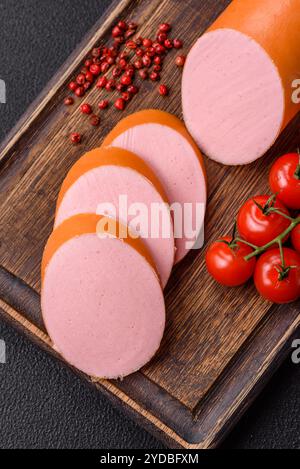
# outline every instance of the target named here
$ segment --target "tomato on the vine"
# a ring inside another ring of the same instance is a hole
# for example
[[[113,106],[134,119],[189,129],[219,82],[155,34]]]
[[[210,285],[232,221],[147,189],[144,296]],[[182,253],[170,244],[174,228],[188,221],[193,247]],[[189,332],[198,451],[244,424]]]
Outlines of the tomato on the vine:
[[[283,266],[279,247],[266,252],[261,256],[257,262],[254,275],[254,281],[257,289],[261,296],[274,303],[281,304],[289,303],[295,301],[300,298],[300,255],[294,250],[287,248],[283,248],[284,264]]]
[[[230,237],[224,237],[211,245],[208,250],[206,256],[206,263],[208,271],[215,280],[222,285],[232,287],[239,286],[247,282],[253,275],[256,263],[256,258],[246,261],[244,258],[253,252],[253,249],[245,244],[234,240]]]
[[[290,153],[279,158],[272,167],[270,172],[269,181],[271,189],[286,206],[291,209],[296,210],[300,209],[300,155],[296,153]]]
[[[291,221],[273,210],[278,210],[287,216],[289,216],[289,212],[285,206],[278,200],[276,200],[275,196],[271,197],[267,195],[261,195],[250,199],[242,206],[239,212],[237,222],[238,230],[240,235],[243,239],[256,246],[260,247],[265,245],[273,240],[285,231],[290,225]]]
[[[291,239],[293,246],[298,253],[300,254],[300,225],[297,225],[292,232],[291,237]]]

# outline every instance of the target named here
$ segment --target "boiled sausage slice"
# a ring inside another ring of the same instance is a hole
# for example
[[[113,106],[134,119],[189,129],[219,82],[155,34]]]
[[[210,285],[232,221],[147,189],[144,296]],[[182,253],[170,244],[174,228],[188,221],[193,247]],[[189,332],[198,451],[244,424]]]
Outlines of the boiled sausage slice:
[[[81,213],[99,213],[109,215],[120,220],[134,229],[131,225],[136,220],[136,229],[148,248],[155,262],[164,288],[170,276],[174,262],[175,250],[174,241],[173,224],[165,193],[159,181],[149,167],[137,156],[123,149],[111,148],[109,149],[96,149],[83,156],[71,169],[64,182],[58,198],[55,226],[57,226],[66,219]]]
[[[56,350],[73,366],[91,376],[99,378],[116,378],[123,377],[140,369],[153,357],[160,345],[165,325],[165,310],[163,294],[153,261],[143,243],[138,239],[127,238],[122,240],[118,238],[120,227],[114,230],[110,227],[111,220],[104,217],[86,214],[73,217],[62,223],[51,235],[45,249],[42,266],[42,314],[48,332]],[[110,234],[103,238],[103,233]]]
[[[263,155],[273,144],[282,130],[287,125],[300,109],[300,105],[292,101],[293,81],[299,77],[300,53],[300,7],[299,0],[234,0],[207,32],[196,42],[187,58],[182,81],[182,96],[184,119],[187,127],[202,150],[210,157],[218,162],[228,165],[240,165],[252,162]]]
[[[129,116],[121,121],[113,130],[104,141],[103,146],[121,147],[136,153],[150,166],[162,183],[170,203],[175,208],[176,216],[174,220],[176,252],[176,262],[180,261],[196,243],[199,248],[199,239],[202,235],[206,202],[206,183],[205,172],[202,157],[200,152],[181,121],[171,114],[156,110],[145,110]],[[178,216],[180,210],[183,217]]]

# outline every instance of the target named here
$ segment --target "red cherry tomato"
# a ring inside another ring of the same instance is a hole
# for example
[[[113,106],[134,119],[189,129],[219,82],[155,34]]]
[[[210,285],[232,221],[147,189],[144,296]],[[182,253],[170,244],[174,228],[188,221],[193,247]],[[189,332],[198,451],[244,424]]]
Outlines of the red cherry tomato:
[[[257,196],[247,201],[241,208],[238,215],[237,224],[239,233],[241,237],[250,243],[260,247],[270,242],[285,231],[290,225],[290,221],[281,215],[274,213],[264,214],[263,212],[254,202],[258,203],[261,207],[265,207],[270,199],[269,195],[264,195],[260,196]],[[290,215],[286,207],[278,200],[276,200],[273,207],[288,215]]]
[[[296,153],[291,153],[281,157],[276,161],[271,169],[269,180],[270,186],[273,193],[278,194],[278,198],[289,208],[295,210],[300,209],[300,156]]]
[[[232,238],[228,237],[224,237],[219,241],[212,244],[208,250],[206,256],[206,262],[207,268],[212,277],[219,283],[226,286],[233,287],[241,285],[247,282],[253,275],[256,263],[256,258],[254,258],[249,261],[245,261],[244,257],[252,253],[253,251],[251,247],[237,241],[235,247],[231,247]]]
[[[283,304],[293,302],[300,298],[300,255],[294,250],[287,248],[283,249],[285,265],[289,270],[287,270],[286,275],[283,275],[283,270],[281,266],[281,258],[279,249],[277,248],[266,252],[261,256],[257,262],[254,275],[254,281],[257,289],[261,296],[274,303]]]
[[[299,225],[292,231],[291,238],[293,246],[298,253],[300,253],[300,225]]]

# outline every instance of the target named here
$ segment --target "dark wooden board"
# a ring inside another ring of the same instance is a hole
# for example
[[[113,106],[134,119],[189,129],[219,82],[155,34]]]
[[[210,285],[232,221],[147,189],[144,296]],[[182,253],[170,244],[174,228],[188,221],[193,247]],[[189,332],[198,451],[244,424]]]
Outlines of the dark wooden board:
[[[156,358],[140,372],[120,382],[99,381],[92,383],[147,428],[172,446],[190,448],[208,448],[217,446],[249,405],[287,354],[290,343],[300,324],[299,304],[282,307],[273,306],[260,299],[251,285],[231,290],[220,287],[209,278],[204,265],[204,251],[191,253],[175,270],[166,293],[168,324],[162,347]],[[106,112],[99,130],[90,129],[80,115],[77,105],[67,110],[62,104],[66,85],[79,69],[80,65],[92,47],[109,36],[112,24],[119,18],[130,18],[142,25],[141,35],[153,34],[161,20],[174,24],[174,34],[183,37],[187,50],[228,4],[229,0],[188,0],[184,2],[173,0],[125,0],[115,2],[112,7],[93,29],[2,145],[0,151],[0,312],[2,317],[20,329],[39,345],[55,355],[41,319],[39,294],[40,288],[40,264],[43,248],[52,228],[56,198],[62,181],[71,165],[86,151],[101,144],[102,139],[122,115],[113,109]],[[209,200],[206,227],[206,243],[230,230],[238,207],[247,197],[267,190],[267,171],[276,156],[299,145],[298,134],[300,120],[299,115],[263,159],[247,167],[234,168],[224,167],[206,159],[209,183]],[[143,108],[161,108],[181,117],[180,86],[181,73],[173,65],[174,55],[167,63],[164,73],[164,81],[173,85],[170,99],[161,99],[152,83],[145,83],[137,97],[131,102],[123,116]],[[75,147],[68,143],[68,135],[73,129],[84,130],[85,140],[81,146]],[[94,89],[89,92],[89,102],[95,104],[100,100],[99,91]]]

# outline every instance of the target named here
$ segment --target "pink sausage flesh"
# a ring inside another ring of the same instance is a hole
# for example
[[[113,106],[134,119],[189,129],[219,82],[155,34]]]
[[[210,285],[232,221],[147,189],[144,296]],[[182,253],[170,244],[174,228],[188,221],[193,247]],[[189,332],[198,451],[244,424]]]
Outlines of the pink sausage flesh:
[[[118,239],[99,239],[96,234],[87,234],[69,240],[58,249],[47,266],[42,291],[42,309],[45,325],[57,351],[73,366],[91,376],[112,379],[126,376],[140,369],[154,356],[160,345],[165,325],[165,310],[163,294],[157,276],[146,260],[132,247]]]
[[[192,218],[192,230],[185,233],[181,223],[176,224],[175,219],[175,234],[176,256],[175,261],[178,262],[184,258],[198,238],[201,237],[203,228],[206,203],[206,183],[204,174],[197,156],[189,142],[178,132],[169,127],[154,123],[148,123],[135,126],[129,129],[119,136],[112,142],[111,146],[118,147],[134,152],[148,164],[160,180],[164,187],[170,204],[179,203],[182,209],[185,204],[189,204],[191,210],[187,209],[186,214],[187,219]],[[197,204],[199,204],[198,211],[199,214],[197,226],[196,219]]]
[[[227,165],[240,165],[250,163],[263,155],[273,144],[280,132],[284,115],[284,106],[285,98],[282,83],[276,66],[261,46],[253,40],[239,32],[228,29],[220,29],[201,36],[188,55],[183,75],[182,88],[183,111],[186,126],[200,147],[210,158]]]
[[[55,227],[71,216],[83,213],[95,213],[108,215],[116,218],[124,224],[128,225],[141,215],[145,223],[136,227],[141,230],[140,235],[148,248],[157,267],[163,287],[166,285],[171,273],[174,262],[175,249],[172,219],[169,211],[162,198],[155,188],[149,181],[136,171],[129,168],[116,166],[100,166],[83,174],[67,191],[58,209],[55,222]],[[119,195],[126,196],[128,208],[134,204],[142,204],[147,210],[144,217],[142,212],[138,208],[128,215],[128,221],[125,217],[127,211],[123,214],[119,206]],[[162,212],[161,218],[153,217],[153,223],[151,219],[151,206],[154,210],[158,205]],[[99,209],[99,204],[106,204],[106,213]],[[151,237],[151,229],[155,231]],[[131,231],[136,231],[133,226]]]

